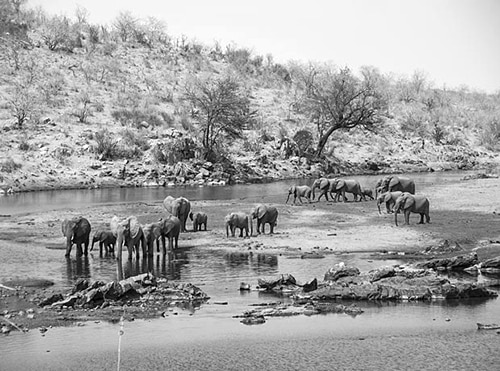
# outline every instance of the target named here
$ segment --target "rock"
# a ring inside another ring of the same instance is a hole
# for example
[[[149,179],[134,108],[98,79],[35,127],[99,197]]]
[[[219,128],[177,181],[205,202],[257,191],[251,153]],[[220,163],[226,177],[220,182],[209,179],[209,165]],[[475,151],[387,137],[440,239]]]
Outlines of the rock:
[[[324,281],[337,281],[339,278],[349,276],[356,276],[360,274],[360,272],[358,268],[354,267],[345,266],[344,262],[337,264],[328,271],[326,272],[324,277]]]
[[[499,270],[500,272],[500,256],[494,258],[492,258],[485,261],[480,264],[480,267],[481,271],[486,270],[484,271],[493,270]]]
[[[51,305],[56,302],[63,300],[63,296],[60,294],[55,294],[43,300],[39,303],[39,306],[42,307],[46,306]]]
[[[395,272],[394,268],[390,267],[384,267],[370,272],[369,273],[371,277],[370,281],[373,282],[378,281],[383,278],[395,276]]]
[[[463,270],[467,268],[471,267],[479,263],[477,254],[474,252],[468,255],[462,255],[450,258],[436,259],[429,260],[429,261],[417,264],[417,267],[428,269],[443,270]]]

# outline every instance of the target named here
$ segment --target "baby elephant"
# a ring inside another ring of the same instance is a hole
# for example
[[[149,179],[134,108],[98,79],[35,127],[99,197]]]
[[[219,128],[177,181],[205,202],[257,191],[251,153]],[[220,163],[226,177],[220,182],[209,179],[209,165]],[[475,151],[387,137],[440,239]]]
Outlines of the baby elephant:
[[[371,199],[372,200],[374,200],[373,191],[372,189],[368,188],[361,187],[361,191],[362,195]]]
[[[206,231],[207,229],[207,214],[203,212],[197,212],[193,214],[193,212],[190,212],[189,217],[193,222],[193,230],[194,232],[201,231],[203,225],[203,230]]]
[[[92,245],[90,251],[92,251],[94,247],[95,242],[99,241],[99,246],[100,256],[102,256],[103,250],[103,246],[105,250],[105,255],[112,254],[114,255],[114,251],[116,242],[116,238],[111,231],[104,231],[100,230],[95,233],[92,240]]]

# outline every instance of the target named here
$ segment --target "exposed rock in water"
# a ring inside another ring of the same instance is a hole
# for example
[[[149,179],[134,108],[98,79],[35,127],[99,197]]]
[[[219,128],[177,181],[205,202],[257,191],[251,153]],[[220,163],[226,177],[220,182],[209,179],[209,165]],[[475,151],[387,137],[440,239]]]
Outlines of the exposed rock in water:
[[[347,266],[346,267],[344,263],[339,263],[332,267],[330,270],[325,273],[324,280],[327,281],[336,281],[340,278],[348,276],[356,276],[360,274],[359,268]]]
[[[493,273],[500,273],[500,256],[497,257],[493,258],[492,258],[485,261],[480,264],[480,269],[482,272]]]
[[[385,268],[377,272],[371,272],[354,276],[345,276],[334,282],[330,281],[319,286],[318,290],[310,293],[312,299],[319,300],[333,300],[337,299],[360,300],[426,300],[441,299],[488,298],[499,296],[496,292],[487,289],[473,283],[451,282],[447,279],[439,276],[432,271],[423,269],[417,270],[394,269],[394,274],[389,270]]]
[[[471,267],[479,263],[477,254],[474,252],[467,255],[462,255],[450,258],[437,259],[433,259],[429,261],[417,264],[418,267],[429,269],[442,270],[463,270]]]
[[[157,303],[154,305],[176,305],[195,302],[202,302],[210,299],[202,290],[191,284],[168,284],[166,280],[158,279],[150,274],[142,274],[119,281],[114,281],[106,283],[101,281],[96,281],[92,283],[85,279],[78,280],[70,293],[65,298],[60,294],[53,295],[45,299],[39,304],[41,307],[50,306],[54,308],[64,307],[85,308],[94,308],[103,306],[106,303],[112,302],[118,305],[122,305],[134,299],[140,299],[146,295],[148,300],[143,302],[144,306],[148,303]]]
[[[463,249],[457,242],[453,243],[446,239],[445,239],[435,246],[430,246],[425,249],[426,250],[421,253],[428,255],[433,254],[444,254],[456,252],[458,251],[462,251]]]

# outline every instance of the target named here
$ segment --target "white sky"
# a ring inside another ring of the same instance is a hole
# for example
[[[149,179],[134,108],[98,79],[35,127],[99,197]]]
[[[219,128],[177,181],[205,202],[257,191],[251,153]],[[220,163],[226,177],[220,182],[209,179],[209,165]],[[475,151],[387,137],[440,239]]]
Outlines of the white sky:
[[[415,70],[424,71],[435,86],[452,88],[466,85],[474,89],[490,92],[500,91],[500,0],[492,0],[287,0],[90,0],[27,0],[30,6],[40,6],[51,14],[64,14],[73,18],[77,4],[88,10],[90,22],[110,25],[120,11],[128,10],[138,18],[153,16],[166,21],[168,34],[175,36],[185,35],[207,44],[219,41],[223,46],[231,42],[239,46],[252,49],[255,54],[272,54],[276,62],[285,62],[289,60],[310,61],[329,61],[341,66],[348,66],[356,72],[363,64],[377,67],[383,72],[410,76]]]

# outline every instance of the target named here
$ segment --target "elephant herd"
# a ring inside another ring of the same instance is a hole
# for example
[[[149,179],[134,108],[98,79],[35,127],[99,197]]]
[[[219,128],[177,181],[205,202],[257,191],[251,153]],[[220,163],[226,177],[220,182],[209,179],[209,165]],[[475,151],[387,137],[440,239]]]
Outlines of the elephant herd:
[[[141,250],[144,257],[153,256],[155,243],[157,252],[160,252],[160,240],[163,253],[167,253],[166,242],[168,238],[168,252],[178,248],[178,240],[181,232],[187,232],[186,225],[188,217],[193,222],[193,232],[207,230],[207,215],[203,212],[192,213],[190,201],[183,197],[166,196],[162,205],[169,215],[161,218],[156,222],[142,225],[134,215],[123,219],[115,216],[109,221],[110,230],[99,230],[93,234],[91,252],[95,242],[99,242],[100,255],[117,253],[117,259],[121,261],[123,244],[127,247],[129,261],[135,253],[138,258]],[[424,196],[415,194],[415,184],[412,179],[401,176],[389,175],[379,180],[373,190],[361,186],[358,180],[333,178],[322,178],[315,180],[312,186],[291,186],[288,191],[287,204],[292,194],[294,205],[297,199],[303,204],[302,197],[311,203],[316,197],[316,190],[319,190],[318,203],[323,196],[329,202],[329,195],[333,201],[347,201],[346,192],[354,195],[354,202],[369,199],[376,200],[379,212],[381,205],[385,203],[387,213],[394,213],[397,226],[397,214],[403,212],[406,225],[412,212],[421,215],[419,224],[430,223],[429,208],[429,200]],[[269,224],[270,234],[274,233],[279,213],[276,207],[259,203],[249,214],[242,212],[233,212],[227,215],[224,220],[227,237],[234,237],[238,228],[240,237],[248,237],[253,235],[253,219],[256,219],[256,234],[265,233],[265,225]],[[77,249],[77,256],[87,255],[90,239],[91,226],[89,221],[82,216],[62,221],[62,231],[66,239],[66,258],[70,255],[73,243]]]
[[[166,242],[168,238],[168,251],[172,251],[178,248],[178,240],[181,232],[187,232],[186,225],[188,217],[193,222],[192,232],[207,231],[207,214],[203,212],[192,213],[190,201],[183,197],[175,198],[167,195],[163,202],[163,207],[170,215],[160,218],[157,222],[141,225],[136,216],[129,216],[123,220],[114,215],[110,221],[108,230],[99,230],[94,233],[90,250],[91,252],[98,241],[100,255],[114,255],[116,249],[118,261],[122,261],[122,246],[126,245],[128,253],[128,259],[131,260],[134,254],[139,258],[141,251],[144,257],[154,255],[154,245],[159,253],[161,240],[163,254],[167,253]],[[265,233],[265,224],[269,224],[271,233],[273,233],[277,222],[278,212],[275,207],[261,204],[255,207],[249,215],[241,212],[235,212],[228,214],[225,219],[226,234],[229,238],[229,231],[234,238],[236,229],[240,229],[240,237],[245,231],[247,237],[253,234],[253,227],[252,218],[257,220],[257,234]],[[62,232],[66,239],[66,257],[70,256],[72,246],[76,245],[76,256],[87,255],[90,242],[91,224],[86,218],[79,216],[71,219],[65,219],[62,223]]]
[[[340,201],[340,195],[345,203],[347,200],[346,193],[350,193],[354,195],[354,201],[366,200],[366,197],[377,200],[378,209],[380,214],[380,205],[385,202],[387,213],[394,213],[395,217],[395,224],[398,225],[397,218],[397,213],[402,212],[405,218],[405,224],[409,224],[409,217],[412,212],[420,215],[420,219],[419,224],[424,224],[424,217],[427,223],[430,223],[429,208],[429,201],[426,196],[419,195],[415,195],[415,183],[411,178],[400,176],[390,175],[382,178],[377,181],[374,192],[371,189],[363,187],[357,180],[333,178],[320,178],[314,181],[312,187],[306,186],[291,186],[288,191],[288,196],[285,203],[288,203],[290,196],[294,196],[293,202],[295,205],[297,198],[301,204],[303,197],[311,203],[316,197],[316,190],[319,190],[318,201],[323,197],[329,202],[328,194],[334,202]]]

